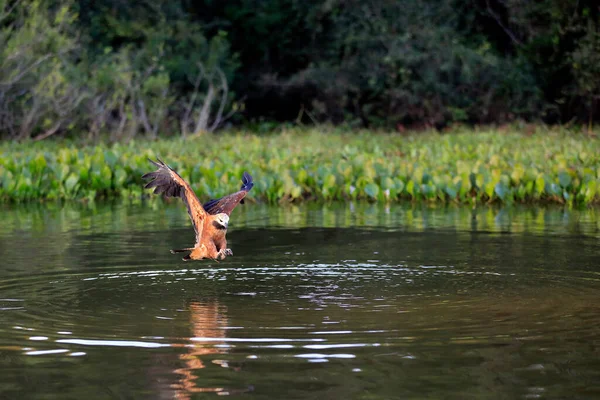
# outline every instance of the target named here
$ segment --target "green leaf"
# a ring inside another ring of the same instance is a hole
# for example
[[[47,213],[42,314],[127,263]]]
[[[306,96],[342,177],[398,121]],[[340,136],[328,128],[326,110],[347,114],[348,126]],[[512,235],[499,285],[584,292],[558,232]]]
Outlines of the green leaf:
[[[118,168],[115,173],[115,185],[118,187],[122,187],[125,182],[127,178],[127,174],[123,169],[119,168]]]
[[[300,197],[302,193],[302,189],[298,186],[294,186],[291,191],[291,195],[293,199],[295,199],[300,198]]]
[[[571,184],[572,180],[571,176],[566,172],[564,171],[560,171],[558,175],[560,185],[564,188],[566,188]]]
[[[502,200],[506,200],[505,199],[508,193],[509,189],[503,182],[498,182],[495,186],[494,191],[498,197]]]
[[[102,184],[105,187],[110,187],[111,183],[112,173],[111,169],[106,165],[105,164],[102,168],[101,172]]]
[[[365,193],[370,197],[374,199],[376,199],[379,192],[379,188],[377,184],[373,183],[369,183],[369,184],[365,186]]]
[[[115,164],[117,160],[117,158],[114,152],[110,150],[106,150],[104,153],[104,159],[106,163],[109,167],[113,167]]]
[[[469,181],[472,188],[479,189],[479,188],[477,184],[477,176],[476,174],[471,172],[469,175]]]
[[[544,191],[545,186],[545,182],[543,176],[539,175],[536,179],[535,181],[535,185],[537,193],[542,194]]]
[[[493,182],[489,182],[485,184],[485,194],[489,197],[487,198],[492,199],[495,191],[495,185]]]
[[[396,182],[395,188],[397,193],[402,193],[403,190],[405,186],[403,181],[399,179]]]
[[[531,195],[533,192],[534,182],[532,181],[528,181],[524,188],[524,193],[527,195]]]
[[[406,189],[407,193],[414,197],[414,182],[411,180],[410,179],[406,186]]]
[[[520,183],[520,182],[524,175],[525,171],[525,170],[523,166],[524,165],[518,164],[513,167],[513,170],[511,176],[512,180],[517,184]]]
[[[445,193],[452,199],[455,199],[457,195],[457,192],[455,188],[450,186],[446,186],[444,189]]]
[[[297,174],[296,181],[301,184],[306,183],[308,176],[308,175],[305,169],[301,169]]]
[[[78,178],[73,173],[69,175],[69,176],[65,182],[65,188],[68,193],[73,193],[73,191],[78,182]]]

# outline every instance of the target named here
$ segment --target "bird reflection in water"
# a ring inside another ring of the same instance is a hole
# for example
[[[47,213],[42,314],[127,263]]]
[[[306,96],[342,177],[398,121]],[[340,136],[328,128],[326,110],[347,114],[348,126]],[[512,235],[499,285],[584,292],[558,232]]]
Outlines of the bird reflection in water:
[[[190,319],[192,331],[191,343],[179,345],[188,351],[179,355],[179,359],[183,362],[184,366],[173,371],[180,375],[179,381],[171,386],[175,391],[175,398],[188,400],[192,393],[213,392],[223,395],[244,392],[251,390],[250,388],[238,389],[231,389],[220,387],[197,387],[198,375],[201,370],[211,366],[205,363],[208,356],[227,353],[226,341],[210,340],[202,340],[202,338],[213,338],[224,337],[227,325],[226,308],[215,300],[206,302],[191,301],[188,306],[190,313]],[[212,359],[213,364],[239,372],[242,367],[230,365],[225,359]]]

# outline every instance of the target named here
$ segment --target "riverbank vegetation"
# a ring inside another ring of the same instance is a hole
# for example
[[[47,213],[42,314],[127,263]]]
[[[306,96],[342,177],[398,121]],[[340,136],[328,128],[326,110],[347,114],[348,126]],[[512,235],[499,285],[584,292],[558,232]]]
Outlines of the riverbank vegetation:
[[[242,171],[249,171],[255,178],[255,187],[250,193],[250,199],[267,203],[358,199],[381,202],[394,202],[404,200],[428,202],[493,203],[511,204],[525,202],[587,205],[600,201],[600,140],[586,135],[539,128],[535,133],[519,133],[515,131],[477,131],[461,129],[442,134],[434,132],[402,135],[397,133],[350,132],[325,127],[318,129],[290,129],[267,135],[250,134],[240,131],[181,138],[109,144],[105,143],[85,145],[81,142],[59,141],[18,143],[0,142],[0,200],[16,202],[35,200],[122,198],[140,199],[147,194],[140,176],[153,168],[146,159],[160,157],[189,181],[202,200],[229,193],[239,187]]]

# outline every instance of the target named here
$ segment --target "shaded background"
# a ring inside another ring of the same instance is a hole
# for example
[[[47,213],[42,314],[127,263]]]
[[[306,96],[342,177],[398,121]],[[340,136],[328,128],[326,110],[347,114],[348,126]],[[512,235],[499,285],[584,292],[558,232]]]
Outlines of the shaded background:
[[[58,134],[95,137],[109,135],[112,140],[212,131],[232,124],[266,130],[283,123],[336,123],[357,127],[414,128],[442,128],[452,123],[501,124],[517,120],[553,123],[589,123],[598,118],[597,98],[600,93],[600,7],[596,1],[452,0],[320,0],[316,1],[282,0],[183,1],[149,0],[134,2],[118,0],[17,1],[1,0],[0,5],[0,133],[3,138],[43,138]]]

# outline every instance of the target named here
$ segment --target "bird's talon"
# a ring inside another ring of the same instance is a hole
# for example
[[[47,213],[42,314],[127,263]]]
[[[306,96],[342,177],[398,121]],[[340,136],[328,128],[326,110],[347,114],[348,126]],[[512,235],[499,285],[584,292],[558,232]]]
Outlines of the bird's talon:
[[[218,260],[222,260],[226,258],[228,256],[232,256],[233,254],[231,250],[232,249],[221,249],[218,254],[216,259]]]

